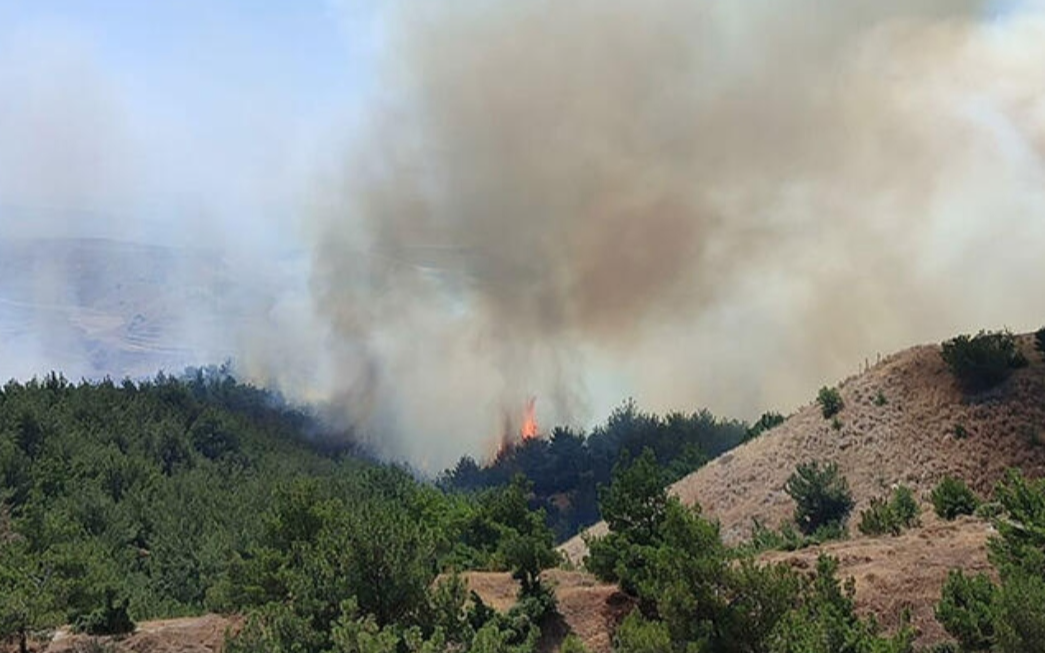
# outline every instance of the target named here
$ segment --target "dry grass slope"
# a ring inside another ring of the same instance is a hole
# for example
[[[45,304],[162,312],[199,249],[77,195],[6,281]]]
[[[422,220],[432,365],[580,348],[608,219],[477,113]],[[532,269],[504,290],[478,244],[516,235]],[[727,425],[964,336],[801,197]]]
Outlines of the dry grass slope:
[[[839,387],[845,406],[838,416],[842,428],[836,430],[814,402],[800,409],[782,425],[724,455],[673,485],[670,491],[688,504],[699,503],[708,515],[720,521],[725,539],[733,543],[749,537],[754,518],[773,528],[790,519],[794,504],[784,491],[785,481],[799,463],[815,460],[836,462],[847,478],[857,503],[854,515],[896,483],[908,484],[923,498],[946,473],[961,477],[981,494],[987,494],[1009,467],[1019,467],[1035,478],[1045,473],[1045,446],[1041,446],[1045,424],[1045,365],[1033,348],[1030,335],[1017,339],[1032,365],[1017,371],[1000,387],[972,398],[964,396],[940,357],[938,346],[919,346],[891,356],[860,375],[845,380]],[[576,562],[586,553],[579,536],[562,545],[562,550]],[[875,402],[880,393],[887,400],[883,406]],[[957,427],[965,430],[965,438],[954,435]],[[593,529],[597,534],[606,528],[600,524]]]
[[[791,519],[793,503],[784,491],[785,481],[799,463],[815,460],[836,462],[847,478],[857,503],[853,514],[852,539],[794,553],[769,553],[763,558],[812,568],[821,549],[840,559],[840,575],[855,578],[858,608],[877,615],[886,627],[896,626],[902,609],[910,609],[923,646],[946,637],[932,615],[947,569],[959,567],[973,572],[991,569],[985,554],[990,525],[971,518],[948,524],[932,516],[927,494],[947,473],[961,478],[982,495],[988,495],[1007,468],[1018,467],[1033,478],[1045,475],[1045,364],[1033,347],[1031,335],[1018,337],[1020,348],[1031,362],[999,387],[976,396],[964,396],[939,355],[939,346],[920,346],[890,356],[862,374],[846,379],[838,386],[846,406],[838,415],[842,427],[836,430],[814,402],[800,409],[781,426],[727,454],[673,485],[670,490],[687,504],[699,503],[708,515],[720,521],[726,541],[737,542],[749,537],[754,518],[773,528]],[[855,529],[855,520],[873,497],[884,495],[894,484],[909,484],[922,499],[924,526],[897,537],[864,537]],[[575,564],[587,553],[579,536],[560,547]],[[606,532],[604,523],[590,530],[596,534]]]
[[[938,346],[919,346],[890,357],[863,374],[844,381],[839,388],[846,405],[839,415],[842,427],[836,431],[815,405],[809,404],[777,428],[676,483],[671,490],[687,503],[697,502],[722,523],[725,538],[735,541],[748,535],[754,518],[774,526],[790,518],[793,503],[782,488],[797,464],[811,460],[835,461],[847,478],[857,502],[855,515],[874,497],[885,493],[892,484],[905,483],[924,497],[946,473],[960,477],[981,494],[988,494],[1008,467],[1018,467],[1035,477],[1045,472],[1045,447],[1039,445],[1045,423],[1045,366],[1032,346],[1030,336],[1021,336],[1020,345],[1032,363],[996,389],[971,398],[964,396],[940,357]],[[883,406],[874,401],[880,392],[888,401]],[[964,429],[965,437],[957,437],[956,428]]]

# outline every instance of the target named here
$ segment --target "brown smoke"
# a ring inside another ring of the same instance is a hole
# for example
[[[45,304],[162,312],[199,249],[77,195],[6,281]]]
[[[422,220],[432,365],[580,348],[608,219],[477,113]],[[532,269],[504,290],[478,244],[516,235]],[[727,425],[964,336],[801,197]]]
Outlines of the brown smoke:
[[[358,140],[339,176],[316,195],[312,289],[336,368],[331,391],[353,420],[408,435],[390,450],[438,465],[492,435],[502,411],[540,395],[543,424],[588,418],[630,393],[652,409],[700,407],[750,417],[767,408],[788,410],[877,353],[979,327],[1035,327],[1045,270],[1038,262],[1045,244],[1042,154],[1045,150],[1045,19],[1031,9],[988,21],[979,2],[947,0],[737,2],[733,0],[538,1],[405,3],[388,14],[384,93],[375,103],[367,137]]]

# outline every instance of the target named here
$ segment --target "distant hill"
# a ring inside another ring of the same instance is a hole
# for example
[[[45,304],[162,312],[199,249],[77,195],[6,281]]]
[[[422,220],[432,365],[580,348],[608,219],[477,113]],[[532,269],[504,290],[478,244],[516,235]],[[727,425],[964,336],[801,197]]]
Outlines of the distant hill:
[[[69,378],[148,377],[160,370],[179,371],[187,366],[219,362],[233,353],[220,335],[237,332],[237,326],[259,312],[248,309],[262,301],[261,292],[247,287],[233,275],[220,251],[203,248],[180,248],[92,238],[58,238],[54,239],[0,239],[0,378],[27,377],[60,368]]]

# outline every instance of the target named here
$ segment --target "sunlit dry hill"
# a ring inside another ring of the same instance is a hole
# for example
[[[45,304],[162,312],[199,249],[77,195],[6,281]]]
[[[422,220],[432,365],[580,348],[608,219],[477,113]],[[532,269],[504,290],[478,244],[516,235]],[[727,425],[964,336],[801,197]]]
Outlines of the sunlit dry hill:
[[[1016,339],[1031,365],[1017,371],[1002,385],[978,395],[965,395],[940,356],[939,345],[918,346],[886,358],[863,373],[842,381],[838,388],[845,403],[836,423],[824,417],[815,401],[790,416],[786,422],[721,457],[673,485],[670,490],[686,503],[699,502],[705,513],[720,521],[724,539],[736,543],[749,537],[755,520],[774,528],[791,519],[794,504],[784,490],[786,480],[800,462],[833,460],[847,479],[857,504],[850,522],[850,539],[821,547],[841,560],[840,575],[856,577],[858,602],[864,609],[879,612],[886,624],[894,624],[903,607],[913,607],[915,623],[930,641],[944,637],[942,630],[933,620],[932,610],[949,567],[980,571],[987,569],[986,548],[990,525],[970,517],[955,523],[941,522],[933,513],[927,495],[944,474],[958,476],[985,497],[1009,467],[1018,467],[1034,478],[1045,474],[1045,367],[1028,334]],[[923,504],[923,526],[898,537],[866,537],[855,528],[859,513],[875,497],[884,496],[895,484],[905,484],[916,490]],[[788,561],[811,568],[821,546],[799,552],[770,554],[767,559]],[[562,550],[577,562],[586,554],[581,536],[564,543]],[[598,524],[592,532],[605,532],[605,524]]]
[[[1017,371],[1001,386],[979,396],[966,397],[941,359],[939,346],[920,346],[892,356],[860,375],[847,379],[838,387],[846,405],[838,416],[842,426],[837,430],[814,403],[804,407],[778,428],[728,454],[676,484],[672,490],[686,502],[698,502],[721,522],[726,539],[735,540],[747,534],[754,518],[773,526],[790,516],[793,504],[782,488],[797,464],[811,460],[836,461],[848,480],[857,503],[855,514],[894,484],[904,483],[925,494],[946,474],[959,476],[980,493],[987,494],[1008,467],[1019,467],[1035,478],[1045,472],[1045,450],[1040,439],[1045,429],[1045,364],[1033,349],[1030,336],[1022,336],[1019,344],[1032,365]]]

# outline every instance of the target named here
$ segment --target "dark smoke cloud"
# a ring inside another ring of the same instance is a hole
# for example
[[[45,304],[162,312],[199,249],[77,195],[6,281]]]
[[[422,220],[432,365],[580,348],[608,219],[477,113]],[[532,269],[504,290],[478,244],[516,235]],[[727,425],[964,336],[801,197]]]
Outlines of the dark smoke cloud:
[[[376,430],[410,434],[389,448],[419,460],[445,461],[495,435],[503,411],[519,411],[532,392],[545,422],[585,419],[630,392],[653,408],[711,408],[750,417],[767,408],[790,408],[879,352],[981,326],[1033,327],[1045,269],[1036,264],[1043,245],[1042,156],[1045,115],[1039,81],[1045,56],[1045,24],[1033,6],[990,21],[978,1],[861,2],[601,1],[402,3],[386,15],[385,92],[375,103],[367,137],[358,140],[341,172],[316,192],[312,292],[337,369],[327,390],[351,416]]]

